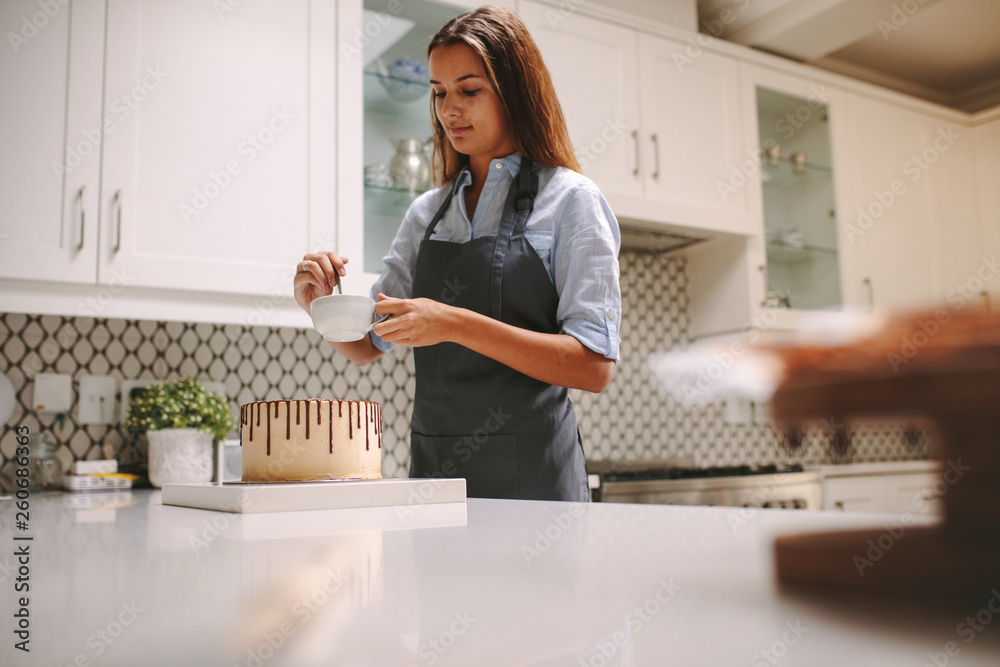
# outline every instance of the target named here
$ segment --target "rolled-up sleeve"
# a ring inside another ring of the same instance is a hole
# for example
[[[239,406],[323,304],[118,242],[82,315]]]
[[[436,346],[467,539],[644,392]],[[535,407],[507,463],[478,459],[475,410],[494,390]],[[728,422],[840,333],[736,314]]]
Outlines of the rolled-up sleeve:
[[[552,271],[559,298],[557,316],[562,332],[572,336],[590,349],[616,361],[619,361],[619,323],[621,319],[621,296],[619,278],[618,252],[620,247],[620,233],[617,221],[606,200],[594,184],[588,180],[578,186],[561,209],[561,214],[554,227],[554,239],[552,253]]]

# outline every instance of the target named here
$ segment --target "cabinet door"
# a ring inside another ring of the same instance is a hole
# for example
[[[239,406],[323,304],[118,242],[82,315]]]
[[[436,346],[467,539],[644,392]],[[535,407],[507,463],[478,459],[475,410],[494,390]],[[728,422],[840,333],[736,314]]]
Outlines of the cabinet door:
[[[93,283],[96,277],[98,190],[101,136],[101,82],[103,51],[104,4],[96,0],[79,0],[71,6],[53,2],[44,9],[35,0],[19,0],[0,3],[0,22],[9,43],[0,53],[0,84],[5,92],[3,119],[0,129],[0,201],[4,202],[0,222],[0,277]]]
[[[748,158],[744,130],[744,109],[741,101],[740,70],[739,62],[710,52],[691,52],[690,46],[661,38],[639,34],[639,79],[642,135],[640,139],[646,197],[660,206],[666,206],[668,219],[701,227],[713,227],[726,231],[753,233],[759,231],[759,216],[751,216],[749,188],[736,179],[738,187],[726,188]]]
[[[525,0],[520,3],[520,15],[538,45],[552,78],[583,173],[592,179],[614,206],[616,195],[640,197],[642,193],[641,172],[650,166],[641,164],[637,150],[640,137],[638,124],[637,51],[637,37],[634,31],[583,16],[578,13]]]
[[[852,166],[838,174],[838,207],[845,241],[842,248],[845,258],[845,303],[862,307],[899,308],[923,307],[932,301],[935,290],[932,233],[928,212],[931,204],[928,178],[918,162],[923,151],[934,143],[937,125],[920,113],[857,95],[844,93],[845,122],[834,128],[835,148],[839,163]]]
[[[201,0],[111,0],[108,5],[105,110],[110,128],[106,133],[102,179],[100,283],[252,294],[289,294],[294,265],[309,246],[310,226],[333,209],[310,207],[310,153],[334,160],[333,115],[316,115],[310,107],[310,81],[335,77],[335,50],[315,59],[317,35],[310,30],[310,9],[325,18],[327,2],[269,0],[251,3],[206,3]],[[318,185],[330,193],[336,186],[332,180]]]
[[[884,499],[883,486],[884,482],[881,477],[867,476],[827,478],[824,483],[824,509],[829,510],[852,512],[878,512],[883,510]]]
[[[991,260],[995,258],[1000,259],[1000,118],[973,129],[976,177],[978,186],[979,212],[983,242],[982,254]],[[992,277],[985,288],[992,297],[991,301],[994,306],[1000,306],[1000,274]]]

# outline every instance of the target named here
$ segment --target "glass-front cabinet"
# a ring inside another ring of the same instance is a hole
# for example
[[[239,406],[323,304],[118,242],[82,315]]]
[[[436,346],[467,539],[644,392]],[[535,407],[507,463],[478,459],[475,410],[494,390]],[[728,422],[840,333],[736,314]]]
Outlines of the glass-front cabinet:
[[[364,0],[353,13],[341,13],[349,22],[341,28],[342,40],[357,48],[351,54],[341,49],[346,71],[342,70],[345,82],[355,77],[360,66],[360,112],[356,123],[348,122],[341,126],[341,134],[355,147],[345,149],[342,158],[348,169],[357,168],[357,183],[363,190],[363,205],[341,209],[342,220],[339,228],[338,251],[350,258],[344,290],[354,294],[365,294],[383,269],[383,260],[409,206],[416,197],[432,187],[431,158],[431,98],[426,50],[429,40],[448,20],[473,6],[472,2],[434,2],[423,0]],[[356,87],[341,86],[342,96],[351,97]],[[354,197],[354,189],[346,189],[344,197]],[[345,99],[343,108],[352,106],[351,99]]]
[[[767,308],[805,310],[833,310],[842,307],[840,258],[830,130],[830,111],[821,89],[816,89],[807,97],[757,84],[756,89],[756,110],[760,152],[760,169],[766,262],[765,267],[767,289],[763,306]]]

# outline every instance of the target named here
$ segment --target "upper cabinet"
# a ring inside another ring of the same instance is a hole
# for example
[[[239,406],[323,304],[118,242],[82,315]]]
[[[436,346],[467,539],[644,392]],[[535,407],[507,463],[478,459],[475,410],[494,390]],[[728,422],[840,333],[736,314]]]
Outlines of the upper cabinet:
[[[94,283],[97,274],[98,208],[100,173],[103,43],[105,13],[103,0],[77,0],[72,6],[53,3],[51,15],[39,11],[36,0],[13,0],[0,3],[0,24],[10,40],[9,48],[0,49],[0,81],[5,89],[4,122],[0,124],[0,202],[0,277],[85,283]]]
[[[748,106],[752,105],[756,122],[756,174],[759,178],[764,226],[765,307],[798,310],[839,309],[842,305],[840,248],[842,241],[836,205],[835,170],[831,145],[831,116],[840,112],[833,91],[807,79],[800,79],[758,68],[746,66],[744,73]]]
[[[983,234],[982,256],[993,263],[1000,258],[1000,184],[1000,118],[995,117],[991,121],[983,123],[972,130],[975,149],[975,161]],[[990,272],[991,278],[985,288],[992,297],[992,303],[1000,306],[1000,275],[994,275]]]
[[[842,92],[844,116],[836,134],[836,152],[841,162],[852,166],[838,174],[844,254],[851,260],[845,264],[845,302],[862,308],[909,309],[950,304],[968,280],[976,277],[982,237],[975,185],[973,136],[969,128],[958,119],[918,111],[858,94]],[[964,303],[974,302],[971,293],[961,298]]]
[[[334,0],[273,0],[251,3],[206,3],[200,0],[76,0],[71,9],[55,2],[56,15],[15,53],[0,55],[3,82],[25,93],[13,98],[15,118],[1,129],[10,149],[0,159],[0,185],[6,206],[0,230],[0,278],[111,286],[120,305],[136,290],[150,288],[244,295],[290,295],[294,264],[308,249],[335,247],[337,15]],[[3,26],[14,26],[37,11],[36,2],[2,3]],[[159,316],[187,317],[186,311]]]
[[[754,197],[744,186],[739,166],[748,158],[738,61],[697,47],[696,42],[676,42],[525,0],[520,5],[520,15],[538,44],[553,80],[582,169],[602,190],[619,218],[679,226],[688,229],[752,234],[759,230],[759,217],[754,214]]]
[[[310,247],[310,233],[330,247],[335,246],[331,193],[335,180],[333,141],[319,126],[331,123],[336,113],[333,83],[336,52],[333,45],[334,14],[330,3],[280,0],[236,4],[183,0],[110,0],[108,8],[104,111],[103,152],[99,279],[104,284],[117,278],[137,286],[254,294],[290,293],[292,267]],[[324,176],[311,182],[313,168]],[[312,197],[311,186],[319,187],[318,197]]]

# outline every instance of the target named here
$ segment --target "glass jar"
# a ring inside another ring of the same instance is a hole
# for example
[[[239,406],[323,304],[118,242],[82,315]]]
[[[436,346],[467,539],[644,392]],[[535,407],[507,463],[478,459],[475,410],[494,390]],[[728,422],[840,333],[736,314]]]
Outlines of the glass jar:
[[[32,441],[29,445],[29,486],[29,490],[40,491],[52,491],[57,490],[61,487],[62,467],[61,459],[57,455],[58,445],[50,440],[39,439]]]

